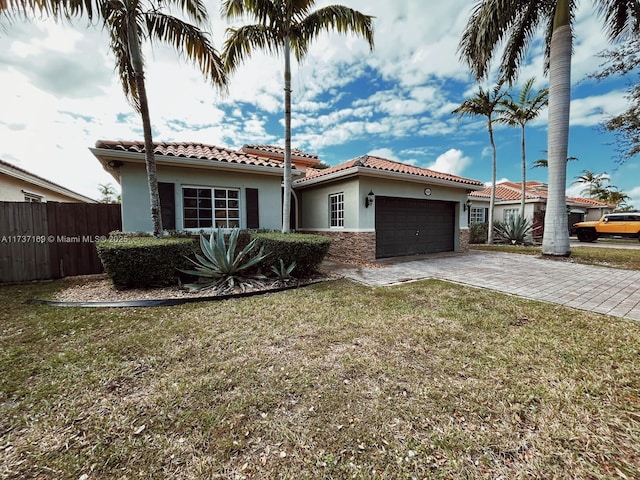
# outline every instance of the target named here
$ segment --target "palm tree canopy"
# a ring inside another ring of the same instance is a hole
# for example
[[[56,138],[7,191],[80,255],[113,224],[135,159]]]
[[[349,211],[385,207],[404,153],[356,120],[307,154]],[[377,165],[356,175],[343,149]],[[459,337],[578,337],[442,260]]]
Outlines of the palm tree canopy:
[[[510,92],[507,96],[501,103],[501,108],[499,110],[499,116],[495,121],[512,126],[518,126],[523,127],[531,121],[538,117],[541,111],[548,103],[548,89],[546,88],[536,91],[532,88],[536,78],[532,77],[524,85],[517,99],[514,99]]]
[[[491,119],[493,115],[497,111],[497,107],[507,94],[502,88],[502,84],[498,84],[492,89],[485,89],[481,86],[478,87],[478,91],[474,96],[467,99],[458,107],[451,113],[457,115],[459,119],[467,115],[478,116],[483,116]]]
[[[545,68],[548,68],[551,35],[553,34],[557,0],[478,0],[461,38],[458,50],[461,58],[470,68],[477,79],[487,78],[492,60],[499,50],[504,47],[500,65],[500,76],[511,84],[517,76],[518,70],[539,28],[544,27],[546,48],[545,57]],[[603,20],[609,40],[615,40],[627,34],[638,34],[640,30],[640,3],[635,0],[593,0],[598,14]],[[568,0],[569,9],[565,12],[565,20],[573,30],[577,0]]]
[[[110,36],[110,48],[116,58],[117,68],[125,95],[139,111],[139,98],[134,73],[136,69],[132,63],[129,39],[131,34],[130,25],[135,24],[138,37],[137,45],[141,45],[144,40],[158,41],[171,45],[179,54],[193,61],[212,84],[226,89],[227,81],[221,57],[210,42],[208,34],[195,25],[185,22],[178,18],[163,12],[160,8],[140,0],[110,0],[100,4],[100,12]],[[193,22],[200,25],[208,20],[206,9],[202,0],[164,0],[163,4],[171,8],[172,4],[184,10]]]
[[[229,72],[238,67],[240,62],[248,58],[255,49],[265,50],[271,53],[280,53],[288,41],[297,61],[303,60],[307,53],[311,41],[324,31],[336,31],[340,33],[354,33],[364,38],[372,50],[374,46],[373,25],[373,17],[344,6],[337,5],[329,6],[312,11],[316,0],[224,0],[222,7],[222,15],[228,19],[232,19],[246,15],[252,17],[256,24],[228,29],[229,36],[225,44],[225,65]]]

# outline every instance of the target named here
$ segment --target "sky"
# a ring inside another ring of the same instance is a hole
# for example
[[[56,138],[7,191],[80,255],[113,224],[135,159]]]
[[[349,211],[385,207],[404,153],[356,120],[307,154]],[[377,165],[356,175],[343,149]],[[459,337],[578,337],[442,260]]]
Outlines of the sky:
[[[491,181],[491,153],[485,120],[478,118],[459,119],[450,113],[479,88],[458,55],[457,46],[475,1],[400,0],[396,1],[340,0],[341,4],[374,16],[375,48],[372,53],[362,38],[334,33],[319,35],[302,64],[292,63],[292,147],[317,155],[331,166],[367,153],[485,182]],[[81,19],[70,26],[40,19],[0,26],[0,159],[93,198],[99,198],[98,184],[117,184],[88,150],[99,140],[142,140],[141,120],[124,97],[105,32]],[[245,144],[284,145],[283,108],[283,58],[256,52],[231,76],[229,91],[223,94],[206,82],[199,71],[169,48],[145,45],[146,77],[154,141],[203,143],[235,149]],[[625,110],[627,79],[614,78],[599,82],[588,78],[604,61],[596,55],[609,46],[591,2],[582,1],[576,17],[572,79],[569,155],[578,158],[567,166],[568,195],[578,196],[582,187],[571,183],[585,170],[608,175],[611,184],[631,196],[631,204],[640,209],[640,157],[619,164],[613,136],[602,131],[598,125]],[[521,178],[520,129],[496,126],[497,179],[519,182]],[[547,181],[547,169],[530,167],[534,160],[546,157],[547,109],[526,128],[528,180]],[[536,77],[536,89],[548,86],[543,70],[544,47],[540,37],[532,44],[513,89],[515,96],[528,78]],[[230,24],[220,18],[220,0],[207,0],[213,44],[221,52],[228,27],[242,25],[242,20]],[[316,8],[335,2],[318,0]]]

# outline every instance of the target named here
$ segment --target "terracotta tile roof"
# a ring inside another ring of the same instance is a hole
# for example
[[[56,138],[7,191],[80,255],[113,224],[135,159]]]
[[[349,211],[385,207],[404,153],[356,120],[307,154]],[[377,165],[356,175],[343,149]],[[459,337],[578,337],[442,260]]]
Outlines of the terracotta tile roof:
[[[501,182],[496,185],[496,199],[499,201],[519,201],[521,198],[521,184],[512,182]],[[525,198],[535,200],[546,201],[548,196],[547,185],[541,182],[533,181],[526,182],[525,191]],[[567,197],[567,202],[592,207],[614,207],[614,205],[607,204],[591,198],[573,197]],[[488,187],[482,190],[471,192],[468,196],[477,198],[490,199],[491,189],[492,188]]]
[[[572,203],[585,205],[586,206],[609,208],[614,208],[616,204],[608,204],[605,202],[590,198],[576,197],[567,197],[567,201]]]
[[[501,182],[496,185],[496,199],[506,201],[521,200],[521,184],[512,182]],[[525,199],[541,199],[546,200],[547,196],[546,185],[540,182],[527,182],[525,186]],[[491,192],[491,186],[484,189],[470,193],[470,197],[490,198]]]
[[[271,154],[281,155],[284,156],[284,147],[260,144],[245,144],[241,150],[245,148],[253,150],[260,151]],[[307,153],[297,149],[293,148],[291,150],[291,154],[302,158],[318,159],[318,155],[314,154]]]
[[[362,167],[374,170],[392,172],[443,180],[476,186],[482,185],[482,182],[475,180],[461,177],[411,165],[382,158],[368,155],[365,155],[326,169],[317,169],[309,168],[306,172],[306,177],[295,181],[298,184],[327,175],[349,169],[355,167]]]
[[[163,156],[190,159],[196,159],[239,164],[270,167],[283,168],[282,162],[275,161],[262,157],[216,146],[197,143],[185,142],[154,142],[154,154]],[[116,141],[98,140],[95,145],[96,148],[117,151],[136,153],[145,153],[144,142],[138,141]]]

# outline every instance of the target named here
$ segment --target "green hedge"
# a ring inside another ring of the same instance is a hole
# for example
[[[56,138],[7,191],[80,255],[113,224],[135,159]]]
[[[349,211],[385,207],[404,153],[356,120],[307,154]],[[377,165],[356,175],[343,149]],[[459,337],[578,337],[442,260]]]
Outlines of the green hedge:
[[[189,268],[189,263],[185,256],[191,256],[198,247],[193,239],[175,238],[165,238],[118,236],[114,236],[96,244],[97,251],[106,272],[117,288],[147,288],[157,286],[164,286],[178,284],[181,275],[178,269]]]
[[[252,237],[257,239],[256,246],[258,248],[263,247],[265,253],[270,254],[261,265],[262,268],[268,271],[271,265],[277,265],[281,258],[286,267],[295,261],[297,265],[292,274],[298,278],[309,276],[317,270],[324,258],[331,244],[331,239],[322,235],[300,234],[291,233],[287,234],[274,232],[272,233],[257,233]]]
[[[470,238],[469,240],[470,244],[485,244],[488,239],[488,223],[475,223],[470,225],[469,229],[470,231]]]

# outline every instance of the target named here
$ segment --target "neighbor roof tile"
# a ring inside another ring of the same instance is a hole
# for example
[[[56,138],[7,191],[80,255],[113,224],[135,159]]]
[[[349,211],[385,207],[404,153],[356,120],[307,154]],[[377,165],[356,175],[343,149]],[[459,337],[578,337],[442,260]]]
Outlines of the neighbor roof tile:
[[[284,155],[284,148],[277,146],[268,145],[260,144],[247,144],[242,147],[245,148],[264,152],[273,154]],[[314,154],[307,153],[297,149],[293,148],[291,150],[291,154],[299,157],[313,159],[318,159],[318,155]]]

